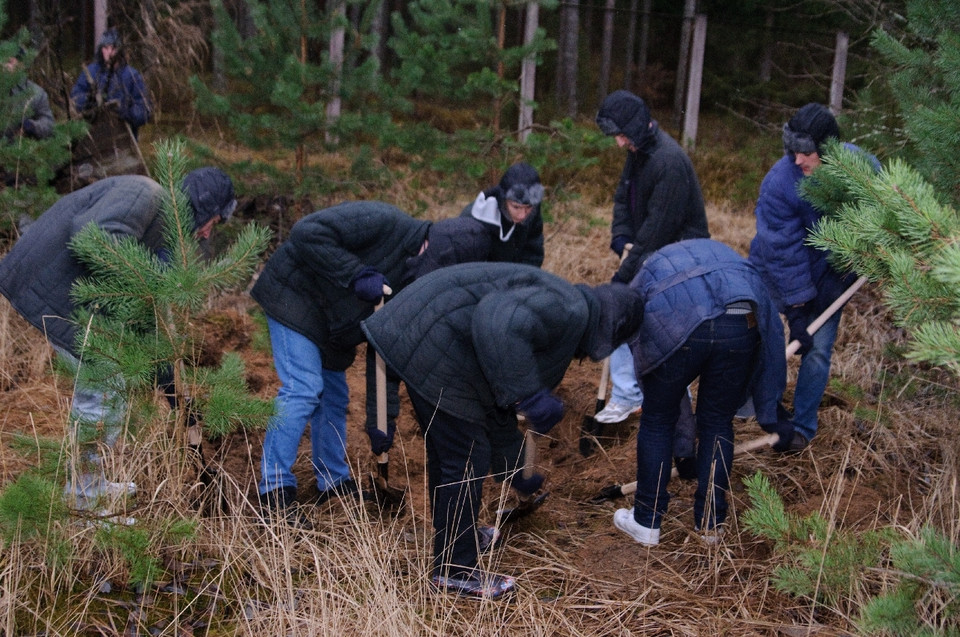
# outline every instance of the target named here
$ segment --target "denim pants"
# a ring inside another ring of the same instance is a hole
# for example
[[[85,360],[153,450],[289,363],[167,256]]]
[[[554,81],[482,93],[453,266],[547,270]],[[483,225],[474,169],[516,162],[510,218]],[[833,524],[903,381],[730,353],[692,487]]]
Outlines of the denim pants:
[[[323,369],[320,350],[310,339],[272,319],[267,317],[275,367],[281,384],[275,403],[276,412],[269,425],[264,439],[261,463],[261,478],[258,488],[261,495],[282,487],[296,487],[297,481],[292,470],[307,422],[311,425],[312,462],[316,476],[318,489],[324,491],[339,485],[350,477],[346,454],[346,411],[348,403],[348,389],[344,372]]]
[[[610,357],[611,403],[640,406],[643,402],[644,394],[636,375],[633,357],[628,345],[624,343],[615,349]]]
[[[751,374],[759,341],[759,332],[751,315],[725,314],[700,324],[681,347],[656,368],[642,377],[646,394],[637,437],[637,490],[635,494],[634,515],[636,522],[648,528],[659,528],[670,499],[667,487],[670,477],[675,425],[680,414],[680,402],[690,383],[699,376],[696,417],[698,439],[696,464],[698,484],[694,504],[695,526],[709,530],[725,521],[727,510],[726,494],[733,455],[733,417],[741,402]]]
[[[810,440],[816,435],[818,427],[818,410],[829,379],[832,352],[842,315],[842,311],[838,311],[813,334],[813,347],[802,356],[796,383],[793,403],[794,411],[793,421],[796,430]]]

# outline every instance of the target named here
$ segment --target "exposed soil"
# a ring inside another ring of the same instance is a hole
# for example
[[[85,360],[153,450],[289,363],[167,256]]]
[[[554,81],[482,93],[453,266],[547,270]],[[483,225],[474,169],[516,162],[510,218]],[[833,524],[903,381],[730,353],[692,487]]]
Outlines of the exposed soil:
[[[843,383],[865,388],[860,397],[831,388],[821,410],[821,433],[806,452],[787,458],[765,449],[735,458],[732,482],[732,517],[728,537],[720,550],[703,545],[693,532],[692,505],[695,484],[678,480],[671,482],[673,498],[658,547],[649,550],[628,542],[611,524],[615,508],[632,505],[627,498],[600,504],[587,503],[605,486],[634,481],[637,417],[605,429],[601,449],[587,459],[577,451],[581,420],[595,409],[600,363],[574,361],[558,391],[568,408],[564,420],[539,447],[539,463],[551,495],[541,509],[506,529],[506,540],[539,553],[556,553],[556,562],[580,573],[576,579],[587,591],[603,589],[603,596],[630,599],[638,590],[663,589],[660,613],[684,615],[695,624],[702,613],[702,629],[713,634],[730,628],[725,610],[710,609],[714,603],[742,603],[754,617],[766,616],[771,632],[778,623],[830,621],[830,616],[801,617],[802,603],[779,594],[767,586],[771,546],[742,530],[736,520],[748,506],[741,479],[759,470],[770,476],[791,512],[801,515],[817,512],[845,527],[866,528],[905,522],[910,513],[904,503],[922,500],[927,489],[931,460],[939,454],[936,439],[921,432],[940,426],[943,416],[911,402],[901,414],[881,414],[871,423],[858,407],[875,406],[882,347],[902,335],[891,327],[872,289],[861,290],[847,309],[836,351],[833,375]],[[0,388],[3,404],[0,414],[0,476],[5,484],[32,463],[14,450],[14,436],[61,437],[70,394],[68,381],[50,374],[44,339],[5,306],[9,329],[23,369],[4,369]],[[250,389],[265,399],[274,397],[278,384],[270,355],[254,346],[253,302],[244,294],[219,299],[206,321],[206,351],[211,362],[224,350],[242,354]],[[561,234],[548,228],[547,268],[575,282],[600,283],[615,263],[606,246],[607,230],[596,226],[591,229]],[[404,390],[396,444],[389,455],[392,486],[405,487],[415,515],[426,516],[423,444]],[[263,432],[251,432],[205,443],[208,455],[252,497],[255,487]],[[348,456],[365,485],[374,463],[363,428],[363,354],[347,374],[352,398],[348,416]],[[744,252],[753,228],[750,214],[710,211],[715,236]],[[300,501],[310,502],[317,493],[309,463],[309,437],[305,435],[296,466]],[[489,479],[483,518],[491,522],[502,503],[499,487]],[[909,447],[899,448],[891,438],[909,420],[917,433]],[[736,423],[738,443],[763,434],[754,421]],[[703,607],[691,608],[689,595],[704,595]],[[523,576],[524,565],[502,564]],[[757,634],[770,634],[755,625]],[[818,634],[835,634],[825,628]]]

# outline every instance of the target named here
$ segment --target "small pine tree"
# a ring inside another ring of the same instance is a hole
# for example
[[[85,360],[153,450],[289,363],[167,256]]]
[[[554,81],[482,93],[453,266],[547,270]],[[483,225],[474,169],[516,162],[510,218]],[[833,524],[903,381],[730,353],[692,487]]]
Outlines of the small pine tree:
[[[131,397],[151,399],[158,369],[169,368],[173,371],[178,421],[187,425],[193,413],[203,414],[203,425],[209,434],[217,436],[244,426],[264,426],[272,412],[272,403],[253,398],[246,389],[241,361],[235,356],[226,356],[217,370],[200,366],[201,338],[195,321],[212,293],[236,287],[249,279],[268,243],[268,230],[253,224],[247,225],[222,255],[210,262],[203,260],[192,232],[193,219],[186,194],[179,187],[185,171],[182,143],[159,143],[156,148],[157,166],[154,173],[167,192],[162,209],[167,259],[163,260],[130,237],[118,240],[92,223],[74,237],[69,247],[90,273],[75,283],[72,293],[77,306],[77,324],[91,326],[77,335],[83,363],[78,372],[88,382],[114,382],[114,389]]]

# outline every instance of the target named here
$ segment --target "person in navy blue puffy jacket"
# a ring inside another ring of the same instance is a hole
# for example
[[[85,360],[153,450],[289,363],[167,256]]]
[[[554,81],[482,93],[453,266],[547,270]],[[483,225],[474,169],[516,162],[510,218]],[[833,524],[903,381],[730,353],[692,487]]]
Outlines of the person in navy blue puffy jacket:
[[[119,33],[114,29],[109,29],[103,33],[97,44],[96,59],[92,64],[84,67],[70,92],[70,98],[76,111],[80,113],[93,112],[100,108],[115,109],[118,116],[128,123],[134,136],[137,136],[139,128],[150,120],[152,111],[151,104],[143,77],[138,71],[128,64]]]

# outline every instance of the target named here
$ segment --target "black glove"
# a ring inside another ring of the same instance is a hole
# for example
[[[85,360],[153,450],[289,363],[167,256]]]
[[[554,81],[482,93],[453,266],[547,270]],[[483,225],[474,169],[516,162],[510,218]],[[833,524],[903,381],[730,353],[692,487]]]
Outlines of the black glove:
[[[803,355],[811,349],[813,345],[813,337],[807,330],[811,320],[811,316],[809,310],[810,303],[806,303],[800,305],[787,307],[784,312],[787,319],[790,334],[789,337],[790,342],[796,340],[801,344],[797,354]]]
[[[545,480],[544,476],[538,473],[534,473],[528,478],[524,478],[519,471],[511,480],[511,487],[524,496],[530,496],[537,492],[542,486]]]
[[[778,419],[776,423],[759,423],[762,429],[768,433],[776,433],[779,437],[778,442],[771,446],[773,450],[779,452],[785,452],[789,449],[795,433],[794,425],[792,421],[792,416],[782,405],[778,404],[777,409],[777,417]]]
[[[36,128],[34,124],[33,120],[26,119],[28,120],[23,120],[21,128],[22,128],[24,134],[32,137],[36,136]]]
[[[562,419],[564,412],[564,403],[547,389],[542,389],[534,394],[518,402],[517,409],[525,415],[532,429],[538,434],[546,434]]]
[[[391,448],[393,443],[396,430],[396,426],[395,422],[388,422],[387,433],[382,432],[376,427],[366,428],[366,432],[370,440],[372,453],[379,455],[388,452]]]
[[[681,480],[694,480],[698,479],[696,457],[674,457],[674,460],[678,475]]]
[[[630,242],[630,238],[624,235],[613,236],[610,245],[611,250],[616,254],[618,258],[622,257],[625,246]]]
[[[389,285],[383,274],[368,265],[362,269],[354,278],[352,282],[352,286],[355,294],[360,300],[372,303],[378,303],[381,299],[383,295],[383,285]]]

